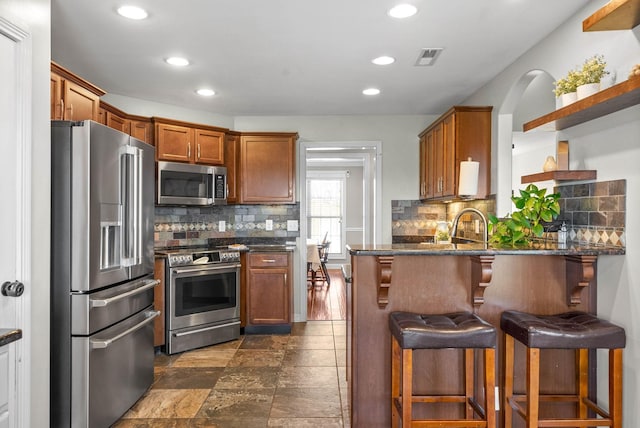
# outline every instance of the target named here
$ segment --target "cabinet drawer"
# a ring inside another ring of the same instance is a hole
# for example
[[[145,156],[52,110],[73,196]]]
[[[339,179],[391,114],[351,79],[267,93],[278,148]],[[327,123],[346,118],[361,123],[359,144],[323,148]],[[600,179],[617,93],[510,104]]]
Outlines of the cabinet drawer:
[[[251,253],[248,255],[249,267],[288,267],[288,257],[286,253],[265,252],[267,253]]]

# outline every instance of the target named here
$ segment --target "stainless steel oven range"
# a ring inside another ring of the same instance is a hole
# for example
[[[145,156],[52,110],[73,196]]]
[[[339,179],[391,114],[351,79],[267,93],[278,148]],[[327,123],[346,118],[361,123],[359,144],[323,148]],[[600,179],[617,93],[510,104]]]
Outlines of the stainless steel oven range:
[[[165,307],[166,325],[166,353],[172,354],[200,347],[232,340],[240,337],[240,254],[235,250],[189,250],[166,251],[166,267],[167,271]]]

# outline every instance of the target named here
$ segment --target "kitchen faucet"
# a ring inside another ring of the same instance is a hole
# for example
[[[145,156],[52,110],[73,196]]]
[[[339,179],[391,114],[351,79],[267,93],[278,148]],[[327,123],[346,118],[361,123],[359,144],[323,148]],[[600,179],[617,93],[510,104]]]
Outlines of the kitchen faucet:
[[[484,214],[479,210],[475,208],[464,208],[457,213],[453,221],[451,233],[451,237],[455,238],[457,232],[458,226],[459,221],[462,215],[466,213],[474,213],[478,215],[481,219],[484,227],[483,232],[483,241],[485,244],[488,240],[488,225],[487,220]]]

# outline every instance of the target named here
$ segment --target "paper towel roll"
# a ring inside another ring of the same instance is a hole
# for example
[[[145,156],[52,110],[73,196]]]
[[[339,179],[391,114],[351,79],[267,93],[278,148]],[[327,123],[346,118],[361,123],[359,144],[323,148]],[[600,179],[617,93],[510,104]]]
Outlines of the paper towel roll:
[[[475,196],[478,191],[479,162],[473,161],[469,157],[469,160],[460,162],[460,171],[458,193],[459,196]]]

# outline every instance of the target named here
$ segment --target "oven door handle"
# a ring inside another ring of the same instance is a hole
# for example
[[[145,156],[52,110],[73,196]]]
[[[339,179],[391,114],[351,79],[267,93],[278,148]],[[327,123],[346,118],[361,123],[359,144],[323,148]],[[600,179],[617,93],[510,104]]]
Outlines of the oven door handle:
[[[149,311],[145,313],[146,318],[142,321],[134,326],[115,336],[108,339],[102,340],[90,340],[90,347],[93,349],[102,349],[107,348],[114,342],[130,334],[143,327],[154,320],[162,312],[158,311]]]
[[[102,299],[91,299],[89,304],[90,308],[99,307],[104,307],[110,304],[143,292],[151,288],[160,283],[160,280],[155,279],[151,280],[146,280],[143,282],[151,281],[140,287],[135,289],[118,295],[110,298]]]
[[[189,335],[217,329],[222,327],[226,327],[240,324],[240,321],[236,321],[231,323],[221,324],[217,325],[188,331],[184,332],[173,333],[173,336],[176,337],[188,336]]]
[[[173,268],[172,271],[175,274],[179,275],[187,273],[198,273],[203,272],[223,270],[234,269],[241,267],[241,264],[236,264],[230,265],[226,265],[211,267],[202,267],[178,268]]]

